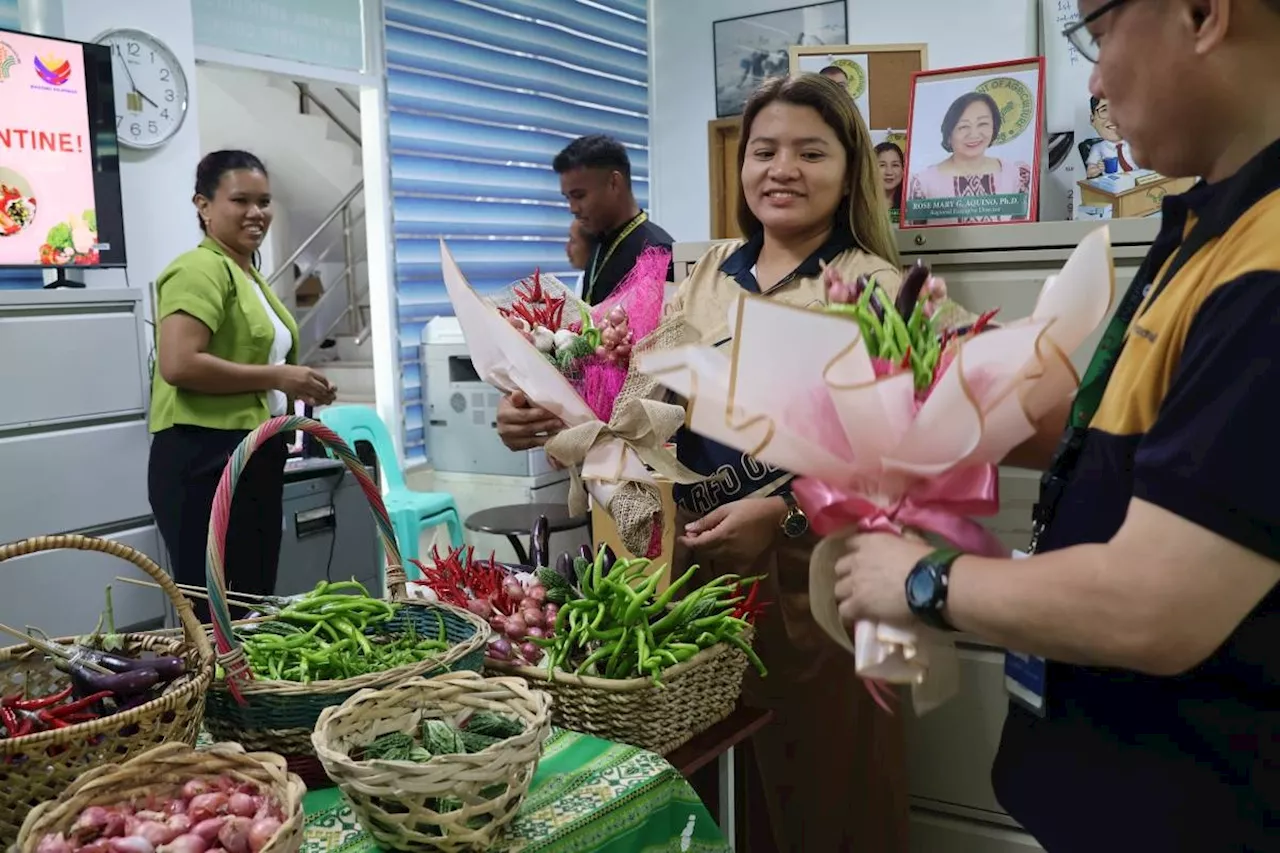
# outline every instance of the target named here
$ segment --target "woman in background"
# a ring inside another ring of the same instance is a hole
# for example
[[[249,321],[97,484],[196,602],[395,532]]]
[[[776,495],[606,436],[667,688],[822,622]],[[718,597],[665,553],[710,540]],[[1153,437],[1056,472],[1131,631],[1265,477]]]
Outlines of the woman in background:
[[[878,144],[875,148],[886,204],[889,209],[891,221],[895,224],[899,223],[903,190],[904,153],[896,143],[886,141]]]
[[[1030,164],[988,156],[988,150],[999,135],[1002,123],[1001,113],[994,99],[989,94],[969,92],[956,99],[947,110],[941,125],[941,146],[951,156],[917,174],[912,175],[908,199],[947,199],[1019,194],[1029,197],[1032,177]],[[957,217],[931,218],[927,222],[932,225],[995,222],[1027,219],[1027,215],[962,215]]]
[[[572,268],[581,272],[577,286],[573,288],[580,298],[584,296],[585,278],[585,271],[590,263],[592,254],[595,248],[595,242],[590,234],[586,230],[581,220],[574,218],[570,223],[569,236],[566,245],[566,255]]]
[[[286,413],[290,397],[318,406],[333,402],[335,388],[320,372],[297,365],[297,326],[253,264],[273,219],[267,170],[256,156],[244,151],[216,151],[205,157],[197,167],[194,201],[205,240],[173,261],[156,281],[157,370],[154,374],[150,414],[151,446],[148,476],[149,500],[169,554],[171,572],[178,582],[204,587],[206,542],[214,493],[228,458],[246,435],[269,418]],[[227,586],[240,592],[273,595],[280,547],[286,438],[279,434],[255,451],[238,480],[226,540],[225,566]],[[196,611],[201,621],[208,621],[207,604],[197,600]]]

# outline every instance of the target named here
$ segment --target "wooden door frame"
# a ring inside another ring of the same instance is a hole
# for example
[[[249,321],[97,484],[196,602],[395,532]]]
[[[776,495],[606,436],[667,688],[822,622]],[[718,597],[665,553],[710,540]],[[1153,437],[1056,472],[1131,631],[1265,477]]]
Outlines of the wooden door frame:
[[[724,178],[725,163],[722,153],[724,149],[723,140],[727,132],[738,129],[741,122],[741,115],[711,120],[708,123],[709,182],[710,202],[710,232],[712,239],[723,238],[732,233],[731,224],[736,216],[736,204],[732,201],[727,204],[722,204],[726,190]]]

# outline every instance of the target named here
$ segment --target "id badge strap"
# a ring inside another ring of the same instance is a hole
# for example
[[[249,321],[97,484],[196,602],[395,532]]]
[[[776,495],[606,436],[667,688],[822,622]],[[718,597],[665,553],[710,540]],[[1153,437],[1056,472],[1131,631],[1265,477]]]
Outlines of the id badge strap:
[[[1004,671],[1006,691],[1012,701],[1032,713],[1042,718],[1046,716],[1047,704],[1047,661],[1043,658],[1011,650],[1006,650]],[[1015,550],[1012,556],[1016,559],[1026,558],[1028,554]]]

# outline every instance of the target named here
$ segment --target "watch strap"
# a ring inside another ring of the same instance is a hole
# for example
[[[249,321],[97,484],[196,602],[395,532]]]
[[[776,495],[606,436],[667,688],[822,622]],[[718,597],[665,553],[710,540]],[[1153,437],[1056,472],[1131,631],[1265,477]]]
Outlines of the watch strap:
[[[945,617],[945,610],[948,598],[951,567],[964,552],[953,548],[941,548],[935,550],[920,560],[908,575],[905,590],[909,606],[915,616],[931,628],[941,631],[952,632],[956,630]],[[921,575],[928,575],[932,582],[929,596],[925,600],[913,594],[913,586],[922,580]]]

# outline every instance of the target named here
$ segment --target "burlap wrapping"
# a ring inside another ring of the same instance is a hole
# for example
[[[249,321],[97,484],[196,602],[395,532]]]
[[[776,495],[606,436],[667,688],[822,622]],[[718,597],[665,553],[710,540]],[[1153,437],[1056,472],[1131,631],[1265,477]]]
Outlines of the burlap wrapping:
[[[650,334],[634,346],[630,370],[616,400],[609,422],[594,420],[562,431],[547,443],[545,451],[571,471],[569,510],[572,515],[584,514],[588,508],[586,491],[579,470],[589,451],[602,441],[621,440],[653,471],[674,483],[689,485],[706,479],[680,464],[673,453],[664,446],[684,423],[685,411],[682,406],[654,399],[663,392],[655,379],[636,370],[634,366],[642,352],[675,347],[691,341],[693,332],[678,315],[665,320]],[[614,520],[621,542],[632,554],[646,555],[654,538],[655,527],[662,529],[662,502],[655,483],[623,479],[622,472],[618,472],[616,489],[604,508]]]

